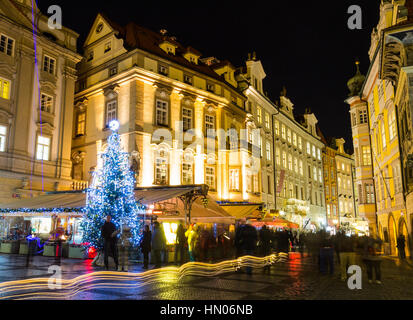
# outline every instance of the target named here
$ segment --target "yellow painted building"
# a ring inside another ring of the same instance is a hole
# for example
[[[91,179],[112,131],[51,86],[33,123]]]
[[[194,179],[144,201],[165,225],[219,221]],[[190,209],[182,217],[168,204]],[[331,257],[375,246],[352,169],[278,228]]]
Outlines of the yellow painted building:
[[[350,105],[350,111],[352,119],[354,145],[357,157],[356,162],[358,181],[365,183],[365,188],[361,188],[362,195],[358,197],[364,199],[365,205],[360,205],[360,211],[365,211],[371,225],[376,221],[375,227],[377,233],[384,242],[385,253],[398,256],[397,239],[400,234],[404,234],[407,241],[406,246],[406,254],[410,255],[410,243],[411,225],[408,232],[408,224],[405,193],[405,186],[403,182],[402,162],[397,115],[396,91],[403,91],[403,87],[398,85],[392,55],[399,49],[402,42],[398,37],[407,38],[407,34],[400,34],[406,27],[405,23],[410,15],[411,1],[382,1],[380,8],[380,20],[377,28],[373,31],[371,46],[369,52],[371,63],[367,76],[364,80],[359,71],[355,77],[349,81],[350,97],[347,101]],[[374,199],[376,203],[376,218],[372,214],[373,206],[371,192],[371,177],[374,182]],[[395,55],[403,62],[403,54]]]
[[[210,193],[216,201],[225,201],[227,205],[242,202],[261,204],[260,157],[253,157],[250,145],[246,143],[247,135],[246,131],[247,113],[245,109],[246,97],[238,90],[234,75],[235,68],[227,61],[220,61],[215,58],[201,58],[201,53],[190,47],[184,47],[165,31],[155,32],[132,23],[122,27],[99,13],[84,44],[84,58],[79,66],[79,78],[76,89],[72,157],[75,161],[72,178],[79,180],[90,180],[90,173],[98,164],[98,156],[105,146],[105,141],[109,134],[108,123],[115,118],[120,122],[119,132],[126,150],[130,153],[139,186],[208,184]],[[209,131],[216,133],[216,137],[208,135]]]

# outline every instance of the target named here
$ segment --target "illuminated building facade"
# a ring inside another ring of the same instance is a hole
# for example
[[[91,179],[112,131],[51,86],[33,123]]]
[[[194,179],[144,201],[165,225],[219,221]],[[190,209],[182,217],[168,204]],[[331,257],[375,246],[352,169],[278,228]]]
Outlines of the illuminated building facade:
[[[285,88],[281,93],[279,111],[274,117],[274,135],[276,191],[276,209],[289,220],[298,224],[302,228],[320,228],[326,226],[326,219],[322,156],[324,145],[318,132],[317,120],[314,114],[308,109],[304,115],[294,115],[294,105],[287,96]]]
[[[246,97],[237,88],[235,77],[235,68],[229,61],[220,61],[214,57],[201,59],[201,53],[191,47],[184,47],[165,31],[155,32],[132,23],[123,27],[118,25],[99,13],[84,44],[84,58],[79,66],[79,79],[76,86],[72,154],[74,160],[73,178],[77,180],[90,180],[90,173],[97,164],[98,155],[104,147],[109,131],[106,125],[113,119],[118,119],[124,148],[131,154],[131,166],[135,171],[138,186],[208,184],[210,193],[216,201],[261,203],[261,191],[260,158],[252,158],[253,148],[246,143],[247,136],[245,129],[248,121],[245,107]],[[209,132],[218,132],[216,137],[210,136]],[[219,129],[224,135],[218,134]]]
[[[237,78],[239,88],[242,89],[248,100],[246,106],[247,115],[249,120],[247,124],[247,128],[249,133],[248,142],[252,143],[253,135],[251,134],[252,130],[259,130],[258,146],[260,147],[261,169],[261,201],[263,204],[263,211],[270,213],[275,213],[275,205],[276,203],[275,194],[274,139],[274,127],[273,122],[274,116],[278,113],[277,108],[264,93],[263,84],[263,80],[266,76],[261,61],[257,60],[255,52],[249,55],[245,66],[238,69],[236,78]],[[250,189],[249,192],[253,192],[256,190]]]
[[[341,139],[335,139],[337,150],[335,157],[336,162],[337,176],[338,209],[339,217],[339,226],[345,230],[351,230],[355,226],[358,216],[358,203],[354,191],[354,181],[353,177],[354,165],[354,160],[352,156],[344,151],[344,145],[345,141],[342,137]]]
[[[34,10],[35,21],[32,16],[32,1],[26,0],[15,1],[5,0],[0,2],[0,186],[0,201],[9,201],[13,198],[36,196],[44,191],[69,190],[73,188],[71,177],[72,164],[70,155],[74,94],[74,89],[76,78],[76,65],[82,57],[76,53],[77,33],[64,27],[60,29],[52,29],[48,27],[48,17],[43,15],[35,6]]]
[[[408,44],[410,34],[405,31],[411,20],[412,1],[390,1],[381,1],[380,10],[380,19],[377,28],[373,30],[369,55],[371,63],[367,77],[362,76],[358,69],[356,76],[349,81],[350,97],[346,100],[350,107],[355,153],[356,171],[359,195],[359,211],[368,218],[371,232],[378,234],[385,244],[385,252],[394,255],[398,254],[396,239],[401,233],[405,234],[408,246],[410,245],[411,223],[408,218],[406,207],[406,189],[403,184],[402,159],[400,128],[397,119],[399,104],[404,104],[396,98],[407,90],[404,76],[399,77],[399,73],[403,75],[403,71],[399,72],[407,61],[403,43]],[[398,62],[393,61],[396,55]],[[401,64],[395,68],[395,64]]]
[[[326,146],[323,152],[323,163],[325,195],[326,214],[327,222],[328,226],[333,227],[337,230],[339,229],[339,220],[338,201],[337,178],[336,154],[337,150],[333,147],[326,141]]]

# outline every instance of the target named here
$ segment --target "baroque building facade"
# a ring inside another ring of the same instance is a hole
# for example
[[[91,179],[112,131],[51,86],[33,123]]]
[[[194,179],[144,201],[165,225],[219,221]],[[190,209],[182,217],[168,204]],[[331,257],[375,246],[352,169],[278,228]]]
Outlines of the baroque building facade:
[[[225,202],[224,210],[242,203],[261,204],[261,191],[260,158],[253,156],[252,146],[259,141],[247,144],[246,124],[249,120],[245,108],[246,97],[237,88],[235,77],[235,67],[228,61],[220,61],[214,57],[204,58],[195,48],[182,46],[174,37],[168,35],[166,30],[155,32],[132,23],[121,26],[99,13],[84,44],[84,58],[79,66],[79,80],[76,88],[73,127],[72,157],[77,159],[73,169],[73,179],[90,180],[90,173],[97,165],[98,154],[102,151],[109,133],[107,128],[111,120],[117,119],[120,123],[119,129],[125,149],[132,154],[131,162],[135,167],[138,186],[208,184],[209,193],[216,201]],[[215,137],[207,133],[217,133]]]
[[[15,198],[35,196],[46,191],[69,190],[73,188],[71,176],[72,164],[70,155],[74,92],[76,77],[76,65],[82,57],[76,53],[78,34],[68,28],[52,29],[48,27],[48,17],[43,15],[35,5],[32,12],[32,1],[24,0],[5,0],[0,2],[0,202],[9,201]]]
[[[322,228],[326,226],[326,219],[322,156],[324,145],[318,132],[317,119],[313,113],[308,109],[304,115],[294,115],[294,105],[287,96],[285,87],[281,93],[279,112],[274,115],[274,136],[276,191],[276,209],[288,219],[298,224],[302,228]]]
[[[245,66],[238,69],[236,77],[238,82],[238,86],[244,93],[247,98],[246,108],[248,119],[247,127],[249,134],[247,141],[252,144],[253,135],[251,134],[253,130],[258,130],[258,144],[261,161],[261,201],[263,204],[263,211],[269,213],[275,213],[276,206],[275,181],[274,148],[274,142],[273,138],[274,132],[274,127],[273,123],[274,115],[278,113],[277,108],[273,102],[264,94],[263,84],[263,80],[266,76],[261,61],[257,60],[255,52],[249,55]]]
[[[403,145],[401,141],[405,140],[400,125],[404,120],[400,112],[399,105],[405,106],[398,99],[406,89],[406,84],[402,67],[406,67],[408,50],[405,46],[409,43],[411,35],[405,30],[412,21],[412,1],[381,1],[379,22],[372,34],[369,55],[371,64],[365,80],[358,70],[356,76],[349,81],[350,97],[346,100],[350,105],[351,118],[352,122],[358,181],[361,185],[359,189],[360,211],[366,211],[372,231],[384,240],[386,253],[398,255],[397,239],[400,234],[405,235],[407,246],[406,254],[410,255],[411,247],[411,218],[408,214],[406,195],[405,175],[402,169],[403,161]],[[374,189],[374,199],[370,194]],[[377,204],[375,208],[373,201]]]

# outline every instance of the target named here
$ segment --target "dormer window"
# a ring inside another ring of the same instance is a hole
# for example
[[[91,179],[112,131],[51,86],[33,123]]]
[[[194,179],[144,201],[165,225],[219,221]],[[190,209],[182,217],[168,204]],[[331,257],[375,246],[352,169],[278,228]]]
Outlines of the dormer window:
[[[184,83],[191,85],[192,85],[193,81],[193,80],[192,76],[186,75],[184,75]]]
[[[214,84],[208,83],[207,84],[207,88],[206,86],[207,91],[211,92],[215,92],[215,88]]]
[[[175,55],[175,51],[176,47],[175,45],[167,41],[163,41],[159,46],[160,48],[168,54],[172,54]]]
[[[104,53],[106,53],[111,50],[111,43],[109,42],[105,44]]]
[[[92,51],[90,51],[88,55],[87,61],[89,62],[93,60],[94,56],[94,52]]]
[[[158,68],[158,73],[165,76],[168,76],[168,69],[167,67],[163,65],[159,65]]]
[[[110,68],[110,76],[113,76],[117,74],[117,66]]]

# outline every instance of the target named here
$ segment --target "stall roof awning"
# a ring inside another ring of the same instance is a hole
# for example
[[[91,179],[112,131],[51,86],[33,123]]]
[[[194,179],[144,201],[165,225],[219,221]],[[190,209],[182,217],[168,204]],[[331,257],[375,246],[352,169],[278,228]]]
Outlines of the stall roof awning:
[[[208,196],[207,195],[208,202],[207,207],[204,207],[203,203],[201,198],[196,199],[192,205],[191,216],[191,222],[206,223],[225,223],[232,224],[235,222],[235,218],[229,214],[218,205],[215,200]],[[158,216],[158,221],[179,220],[185,220],[185,215],[184,206],[182,201],[177,201],[177,207],[178,215],[170,216],[166,215],[162,216],[163,215]]]
[[[17,210],[23,208],[31,209],[54,208],[81,208],[85,206],[86,198],[86,194],[81,192],[71,193],[61,192],[63,193],[57,193],[41,195],[36,197],[30,198],[26,198],[3,204],[0,204],[0,209],[15,209]]]
[[[238,219],[245,218],[251,216],[252,213],[260,207],[260,205],[258,204],[249,204],[247,205],[221,205],[221,209],[222,207],[228,214],[237,218]]]
[[[191,186],[186,187],[176,187],[154,188],[149,187],[147,188],[139,188],[135,189],[135,198],[145,205],[147,205],[166,200],[174,198],[192,191],[197,187]]]
[[[22,199],[3,204],[0,204],[0,209],[10,209],[13,213],[23,212],[27,213],[31,210],[35,211],[41,209],[50,210],[54,208],[60,209],[64,209],[67,211],[73,210],[78,212],[80,208],[84,208],[86,205],[86,193],[79,191],[70,191],[66,192],[53,192],[35,197]],[[182,186],[172,187],[168,186],[164,187],[135,188],[135,198],[145,205],[147,205],[174,198],[200,188],[201,186],[194,185],[190,186]],[[0,213],[0,215],[5,215],[5,213]]]

